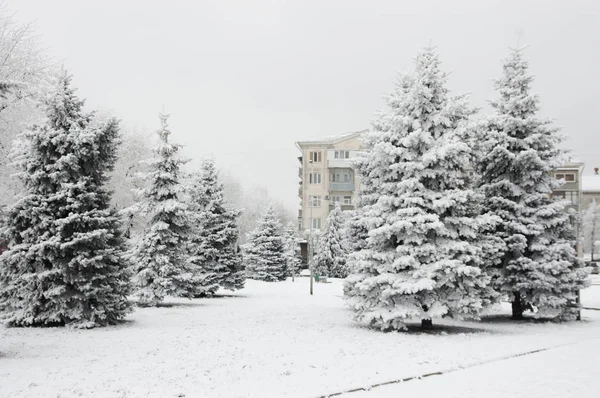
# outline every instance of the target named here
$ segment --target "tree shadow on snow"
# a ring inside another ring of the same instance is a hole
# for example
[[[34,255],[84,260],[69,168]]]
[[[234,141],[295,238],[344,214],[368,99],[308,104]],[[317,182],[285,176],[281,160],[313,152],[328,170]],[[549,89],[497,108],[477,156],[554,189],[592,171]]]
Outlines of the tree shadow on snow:
[[[163,308],[192,307],[200,307],[205,305],[206,304],[196,301],[190,301],[188,302],[167,302],[157,303],[156,307],[159,308]],[[137,307],[140,308],[149,308],[147,307]]]
[[[421,335],[438,335],[442,336],[447,335],[476,334],[488,333],[493,333],[495,332],[488,329],[469,326],[450,325],[441,323],[433,325],[433,329],[427,330],[422,329],[420,323],[406,323],[406,330],[402,330],[396,331],[397,330],[382,331],[378,328],[354,324],[353,327],[377,333],[393,334],[393,333],[416,336]]]
[[[489,333],[490,331],[483,328],[480,328],[468,326],[463,326],[443,324],[434,324],[432,330],[426,330],[422,329],[420,323],[410,323],[406,325],[407,329],[405,333],[413,335],[413,334],[420,335],[450,335],[473,334]]]
[[[226,294],[216,294],[214,295],[201,298],[202,299],[218,299],[237,298],[246,298],[250,297],[246,295],[234,294],[230,294],[224,293]]]
[[[537,318],[524,314],[524,318],[521,320],[514,320],[510,314],[495,314],[491,315],[482,316],[480,322],[483,324],[511,324],[515,325],[524,324],[534,324],[555,323],[559,323],[559,322],[550,318]]]

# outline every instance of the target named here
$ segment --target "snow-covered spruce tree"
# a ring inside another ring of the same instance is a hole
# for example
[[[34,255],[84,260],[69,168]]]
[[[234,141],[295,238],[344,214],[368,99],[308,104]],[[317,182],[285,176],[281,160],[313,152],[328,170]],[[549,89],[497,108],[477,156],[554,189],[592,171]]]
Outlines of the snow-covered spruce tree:
[[[70,85],[70,77],[63,73],[45,103],[46,121],[44,125],[36,125],[21,137],[24,144],[18,160],[20,177],[26,189],[22,198],[9,209],[3,234],[9,243],[9,249],[0,258],[0,300],[9,324],[16,326],[59,325],[69,324],[84,327],[112,324],[122,319],[131,309],[126,297],[130,292],[128,265],[125,259],[125,245],[118,216],[110,207],[110,194],[106,188],[107,176],[114,166],[118,141],[119,130],[117,121],[113,119],[102,125],[94,125],[93,115],[83,112],[83,101],[79,100]]]
[[[300,239],[297,228],[294,223],[290,221],[286,226],[285,233],[285,250],[286,264],[288,275],[292,277],[292,280],[294,280],[295,276],[298,275],[302,261],[300,255]]]
[[[421,319],[423,328],[431,327],[431,319],[447,316],[458,318],[470,317],[477,318],[482,308],[494,301],[496,295],[489,285],[490,277],[482,269],[497,247],[493,240],[478,235],[482,227],[493,224],[494,219],[479,212],[480,196],[470,189],[467,170],[472,150],[460,139],[471,111],[463,97],[450,97],[445,86],[446,74],[440,70],[438,56],[430,47],[417,56],[414,74],[400,76],[394,92],[387,100],[388,107],[374,123],[365,143],[366,154],[362,166],[358,168],[366,193],[359,213],[369,234],[363,249],[350,255],[348,260],[351,273],[346,280],[344,293],[359,322],[386,330],[404,329],[406,320]]]
[[[538,308],[537,316],[554,316],[565,319],[571,318],[577,313],[576,294],[585,284],[586,273],[575,251],[575,238],[569,214],[565,210],[565,203],[551,199],[552,188],[559,184],[551,175],[551,171],[561,165],[563,158],[559,148],[562,138],[556,129],[551,126],[550,121],[536,117],[539,99],[530,93],[532,78],[528,73],[528,66],[520,50],[512,50],[503,67],[503,77],[495,82],[500,98],[492,103],[495,113],[489,118],[481,132],[480,139],[482,156],[477,166],[480,177],[479,186],[485,197],[485,206],[487,211],[501,218],[495,234],[507,243],[498,273],[494,278],[494,285],[499,292],[507,295],[512,304],[513,319],[521,319],[525,309]]]
[[[584,210],[582,218],[582,224],[584,239],[584,250],[591,254],[591,261],[594,261],[597,257],[595,256],[598,249],[600,249],[600,205],[594,200],[592,200],[588,209]]]
[[[285,250],[285,243],[282,234],[282,227],[280,222],[276,216],[273,208],[269,205],[264,215],[256,227],[250,234],[248,238],[248,242],[243,246],[246,274],[248,278],[270,282],[286,280],[287,272]]]
[[[335,207],[329,214],[327,218],[325,227],[321,235],[318,246],[318,252],[315,257],[314,261],[315,265],[315,274],[328,277],[345,278],[348,274],[346,261],[348,250],[345,245],[343,231],[343,223],[342,210],[337,202]]]
[[[170,131],[168,125],[168,115],[160,114],[161,127],[157,132],[161,142],[154,151],[157,157],[150,162],[150,170],[146,177],[149,181],[149,186],[143,191],[144,201],[141,205],[142,210],[150,215],[150,221],[142,237],[133,250],[135,295],[140,306],[155,306],[168,295],[180,297],[193,297],[195,280],[188,264],[187,242],[191,229],[191,218],[187,206],[180,198],[184,189],[180,183],[180,167],[185,161],[178,156],[181,146],[169,142]]]
[[[218,174],[213,161],[205,160],[202,164],[201,171],[193,175],[190,190],[190,202],[189,209],[194,220],[192,233],[189,241],[190,265],[197,281],[195,296],[212,295],[220,287],[230,290],[234,290],[243,288],[245,278],[243,273],[241,255],[237,250],[238,230],[236,221],[241,211],[227,206],[224,199],[223,186],[219,181]]]

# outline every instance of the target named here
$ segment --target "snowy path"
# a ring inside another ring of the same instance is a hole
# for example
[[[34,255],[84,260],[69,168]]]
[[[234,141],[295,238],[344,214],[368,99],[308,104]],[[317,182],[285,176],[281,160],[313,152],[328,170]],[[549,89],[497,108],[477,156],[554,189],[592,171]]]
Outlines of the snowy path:
[[[541,352],[489,363],[436,376],[374,388],[367,392],[344,394],[342,398],[364,398],[429,397],[442,396],[446,398],[507,398],[563,398],[567,397],[588,398],[596,398],[600,390],[600,378],[597,377],[598,361],[600,357],[600,335],[598,339],[577,344],[551,349]]]
[[[315,285],[315,296],[308,296],[308,279],[271,284],[249,281],[246,289],[228,297],[202,300],[173,300],[170,307],[137,309],[125,324],[116,327],[84,331],[58,328],[44,329],[0,329],[0,397],[61,397],[84,396],[105,397],[272,397],[313,397],[402,378],[479,363],[528,351],[578,342],[591,342],[600,335],[600,311],[585,311],[583,322],[567,324],[534,323],[514,324],[501,316],[481,323],[444,322],[446,330],[432,333],[384,333],[356,327],[343,303],[340,282]],[[582,295],[584,306],[600,297],[600,285]]]

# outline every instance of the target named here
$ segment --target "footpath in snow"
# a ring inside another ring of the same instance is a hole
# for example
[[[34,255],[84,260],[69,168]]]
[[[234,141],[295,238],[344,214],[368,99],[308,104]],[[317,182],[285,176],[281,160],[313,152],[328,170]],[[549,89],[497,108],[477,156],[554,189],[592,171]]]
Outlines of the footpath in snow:
[[[441,388],[445,396],[476,396],[457,394],[471,382],[471,390],[487,398],[495,388],[502,397],[500,385],[510,384],[514,373],[518,374],[518,384],[528,379],[518,368],[537,367],[528,371],[539,375],[538,379],[531,378],[530,398],[552,396],[544,393],[548,391],[563,391],[551,383],[561,381],[579,383],[597,373],[591,361],[600,336],[600,311],[584,311],[582,322],[563,324],[528,322],[516,324],[503,316],[491,317],[480,323],[444,321],[443,328],[432,332],[386,333],[359,327],[352,320],[350,311],[344,306],[341,283],[315,284],[315,296],[308,295],[308,279],[301,278],[293,282],[268,283],[248,281],[244,290],[218,298],[195,300],[170,300],[164,307],[136,309],[126,323],[115,327],[81,330],[58,328],[0,328],[0,397],[68,397],[79,396],[112,397],[315,397],[438,371],[470,366],[538,349],[566,346],[531,355],[472,367],[444,375],[405,383],[402,388],[416,388],[417,383],[433,392]],[[600,304],[600,286],[595,286],[582,293],[583,305]],[[489,384],[481,380],[468,382],[473,377],[498,378]],[[369,397],[385,394],[384,387],[371,390]],[[582,357],[582,364],[573,365],[572,358]],[[551,378],[545,386],[543,378]],[[436,396],[423,393],[418,396]]]

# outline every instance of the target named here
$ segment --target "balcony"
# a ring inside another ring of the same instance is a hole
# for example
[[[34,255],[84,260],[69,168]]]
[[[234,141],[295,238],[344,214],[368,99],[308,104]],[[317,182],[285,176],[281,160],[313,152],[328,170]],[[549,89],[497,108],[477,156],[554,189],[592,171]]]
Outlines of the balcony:
[[[338,191],[351,192],[355,190],[355,183],[353,182],[330,182],[329,185],[329,192]]]
[[[302,216],[302,210],[300,210],[302,209],[298,210],[298,218],[300,218],[301,220]]]
[[[345,204],[339,203],[342,211],[353,210],[355,209],[355,206],[351,204]],[[329,208],[330,211],[334,209],[335,207],[335,203],[330,203]]]
[[[298,194],[299,198],[303,199],[301,198],[303,198],[303,191],[302,187],[303,189],[302,185],[301,185],[298,190]]]
[[[298,176],[301,180],[303,177],[303,169],[301,166],[298,170]]]
[[[328,167],[331,168],[351,168],[351,160],[353,159],[331,159],[329,160],[328,161]]]

